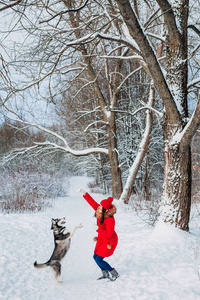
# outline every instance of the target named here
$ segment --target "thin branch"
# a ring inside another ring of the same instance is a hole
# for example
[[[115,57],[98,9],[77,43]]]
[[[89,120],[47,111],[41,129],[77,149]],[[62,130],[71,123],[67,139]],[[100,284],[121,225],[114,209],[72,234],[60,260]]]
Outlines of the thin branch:
[[[200,37],[200,31],[195,25],[191,24],[192,25],[188,25],[188,28],[192,29],[192,30],[198,34]]]
[[[97,125],[95,124],[100,123],[104,125],[109,125],[109,123],[104,121],[96,121],[92,123],[87,126],[84,130],[85,133],[90,127],[92,127],[93,125]]]
[[[143,110],[147,110],[147,109],[152,111],[158,115],[158,116],[162,118],[163,117],[163,113],[162,113],[151,107],[147,105],[138,109],[133,113],[129,112],[116,109],[117,110],[112,110],[110,111],[117,112],[132,115],[130,116],[134,116],[139,112]]]
[[[84,4],[76,9],[69,9],[65,11],[62,11],[56,14],[50,18],[46,20],[42,21],[39,22],[39,24],[45,23],[50,21],[57,17],[58,16],[60,16],[67,13],[72,12],[77,12],[84,8],[87,4],[89,1],[90,0],[86,0]]]
[[[71,148],[69,146],[65,138],[53,131],[37,124],[34,124],[30,122],[22,120],[23,119],[16,119],[9,116],[7,116],[7,118],[13,121],[28,125],[36,128],[51,135],[55,137],[59,140],[63,142],[64,146],[61,146],[57,144],[53,143],[52,143],[48,141],[44,143],[35,143],[39,146],[51,146],[55,149],[57,149],[62,150],[75,156],[86,156],[90,154],[99,153],[105,154],[108,155],[108,150],[104,148],[97,147],[81,150],[74,150]],[[27,146],[26,151],[32,150],[34,148],[32,147],[28,147]],[[18,152],[20,153],[15,155],[17,155],[21,154],[21,150],[22,152],[21,148],[20,150],[16,152]],[[10,109],[9,112],[11,112]]]
[[[0,12],[7,9],[17,5],[21,2],[22,2],[22,0],[18,0],[18,1],[13,2],[1,8],[0,7]]]
[[[136,45],[135,45],[125,38],[124,38],[120,36],[112,36],[107,34],[99,33],[98,32],[94,34],[94,33],[89,34],[74,41],[67,43],[67,46],[83,45],[89,43],[98,37],[104,39],[121,43],[127,46],[133,50],[134,50],[134,52],[140,55],[141,54],[138,48],[136,48]]]
[[[135,73],[143,69],[143,66],[142,66],[138,68],[133,71],[127,75],[118,87],[117,90],[117,92],[118,94],[124,84],[128,79],[128,78],[132,77]]]
[[[141,55],[141,53],[139,49],[140,48],[137,48],[135,44],[131,43],[132,42],[127,39],[121,36],[117,37],[119,36],[111,36],[106,34],[100,33],[98,33],[97,36],[103,39],[109,40],[121,43],[127,46],[131,49],[136,53],[140,55]]]
[[[188,123],[183,130],[180,136],[181,145],[184,147],[188,145],[191,141],[192,137],[193,137],[197,130],[200,125],[200,93],[198,96],[198,99],[195,111],[194,110],[193,114]]]
[[[102,55],[104,56],[100,56],[100,58],[104,58],[108,59],[109,58],[114,59],[118,59],[125,60],[134,59],[143,60],[143,58],[142,57],[137,55],[131,56],[116,56]]]
[[[195,53],[200,47],[200,42],[192,51],[189,56],[187,60],[191,59],[195,54]]]
[[[198,83],[200,82],[200,77],[197,78],[189,82],[187,88],[189,89],[193,87]]]
[[[166,42],[166,39],[165,38],[149,32],[147,32],[146,35],[154,38],[159,40],[163,42]]]
[[[148,26],[152,24],[155,20],[159,18],[161,15],[160,15],[156,17],[155,18],[156,14],[160,11],[160,8],[159,8],[149,17],[148,21],[144,24],[144,32],[146,30]]]

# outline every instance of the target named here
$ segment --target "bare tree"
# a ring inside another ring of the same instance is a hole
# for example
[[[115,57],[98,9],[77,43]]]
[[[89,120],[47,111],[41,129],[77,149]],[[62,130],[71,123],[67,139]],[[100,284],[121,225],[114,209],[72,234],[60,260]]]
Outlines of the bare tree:
[[[108,87],[108,95],[107,99],[106,99],[101,86],[99,80],[97,79],[98,75],[96,71],[91,62],[90,53],[87,48],[85,44],[80,45],[80,50],[83,57],[84,61],[87,66],[87,71],[91,82],[93,82],[97,97],[104,121],[106,125],[107,137],[107,143],[108,153],[110,164],[110,168],[112,176],[112,189],[113,197],[119,198],[121,194],[122,190],[121,171],[119,167],[118,155],[116,150],[117,148],[116,131],[115,116],[115,112],[112,111],[116,107],[117,97],[116,93],[117,75],[113,85],[113,89],[111,86],[111,82],[109,78],[108,79],[109,73],[106,79]],[[80,16],[78,13],[74,13],[75,9],[75,5],[74,1],[63,1],[67,8],[69,12],[69,18],[77,40],[81,38],[81,30],[76,28],[77,26],[80,27]],[[119,61],[115,68],[115,73],[119,72]],[[109,69],[105,62],[105,67],[108,72]]]
[[[166,69],[167,73],[165,77],[161,66],[156,57],[152,46],[138,20],[136,13],[128,0],[116,0],[124,21],[128,27],[129,33],[136,42],[140,50],[147,67],[165,107],[164,116],[164,144],[165,142],[164,155],[165,165],[162,204],[160,211],[160,217],[166,222],[173,224],[183,230],[189,231],[189,222],[191,199],[191,163],[190,142],[200,123],[200,96],[198,99],[197,106],[192,116],[188,121],[188,108],[187,85],[188,71],[187,31],[188,13],[189,5],[188,1],[176,1],[176,6],[171,5],[167,0],[156,0],[161,9],[163,14],[167,32],[166,37],[166,57],[167,55]]]
[[[77,97],[89,87],[93,86],[93,92],[98,102],[103,119],[102,123],[106,128],[107,149],[110,165],[110,171],[112,175],[112,190],[114,198],[119,198],[122,191],[122,185],[121,172],[117,148],[116,120],[115,119],[117,103],[120,91],[130,74],[126,75],[122,74],[122,68],[123,60],[126,60],[129,49],[119,46],[119,39],[113,39],[111,48],[110,41],[106,38],[92,44],[87,41],[82,40],[84,36],[89,36],[95,32],[95,27],[100,25],[103,20],[101,27],[103,34],[109,31],[119,35],[122,32],[118,22],[115,22],[117,14],[116,8],[110,2],[107,10],[100,1],[98,6],[94,9],[94,5],[86,1],[78,4],[73,1],[62,1],[68,9],[62,11],[60,6],[49,3],[45,7],[44,3],[39,7],[37,2],[32,4],[41,12],[39,19],[40,28],[38,23],[34,26],[28,22],[20,20],[31,39],[38,38],[38,44],[33,43],[31,51],[27,49],[27,63],[30,63],[30,57],[32,57],[33,62],[38,60],[40,65],[39,70],[39,76],[34,73],[34,68],[31,68],[31,77],[37,77],[34,81],[31,79],[30,83],[24,84],[19,83],[18,88],[11,90],[8,94],[8,98],[17,93],[21,94],[27,90],[33,88],[37,85],[39,86],[48,79],[49,94],[53,103],[57,103],[58,95],[66,93],[69,88],[69,83],[73,84],[76,79],[83,82],[82,86],[75,91],[73,97]],[[29,20],[29,3],[27,6],[18,8],[20,13],[26,13],[26,19]],[[27,72],[27,66],[19,68],[25,75]],[[59,94],[57,94],[58,89],[55,86],[55,82],[59,83]],[[108,59],[114,54],[114,62]],[[45,26],[50,31],[45,32],[43,26]],[[80,56],[79,60],[74,59],[75,55]],[[67,27],[63,31],[63,23]],[[66,75],[72,73],[72,78]],[[89,15],[85,13],[86,7]],[[61,41],[57,38],[61,36]],[[65,41],[66,45],[62,46]],[[64,82],[61,80],[65,77]],[[17,53],[18,58],[20,53]],[[71,151],[69,153],[76,153]],[[91,153],[87,151],[84,153]],[[43,56],[41,57],[41,51]]]

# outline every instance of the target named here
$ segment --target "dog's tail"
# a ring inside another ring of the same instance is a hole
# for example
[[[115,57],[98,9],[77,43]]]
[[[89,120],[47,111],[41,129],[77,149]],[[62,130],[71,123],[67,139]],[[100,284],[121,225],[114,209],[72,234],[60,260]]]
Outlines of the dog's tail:
[[[34,267],[37,268],[44,268],[48,266],[48,263],[46,263],[38,264],[36,260],[34,263]]]

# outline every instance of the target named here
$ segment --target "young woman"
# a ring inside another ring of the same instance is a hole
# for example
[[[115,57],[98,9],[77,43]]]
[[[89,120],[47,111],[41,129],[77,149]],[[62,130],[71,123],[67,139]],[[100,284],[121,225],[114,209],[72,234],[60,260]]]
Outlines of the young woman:
[[[97,219],[97,225],[98,229],[97,230],[98,236],[94,238],[96,244],[93,257],[95,261],[101,270],[103,275],[99,279],[108,278],[113,281],[117,279],[119,276],[118,272],[107,263],[103,258],[108,257],[113,254],[118,242],[118,237],[115,231],[115,222],[114,215],[116,212],[116,207],[112,203],[113,199],[112,197],[102,200],[99,205],[88,193],[83,190],[79,190],[80,193],[82,193],[84,198],[90,205],[95,211],[95,215]]]

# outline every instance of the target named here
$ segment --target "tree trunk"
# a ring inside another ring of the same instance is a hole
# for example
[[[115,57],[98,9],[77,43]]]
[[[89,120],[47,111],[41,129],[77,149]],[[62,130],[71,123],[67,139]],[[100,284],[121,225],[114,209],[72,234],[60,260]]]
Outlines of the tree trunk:
[[[107,111],[107,106],[108,104],[106,100],[103,95],[101,88],[96,79],[96,75],[95,70],[91,64],[90,56],[89,55],[87,49],[85,45],[80,45],[80,51],[84,60],[87,65],[87,71],[90,79],[94,84],[95,89],[98,101],[104,120],[107,124],[107,143],[109,160],[111,172],[112,180],[112,194],[113,198],[119,199],[122,192],[122,186],[121,171],[119,167],[118,158],[117,147],[116,130],[115,117],[114,112]],[[69,14],[72,27],[74,28],[78,27],[79,21],[81,20],[77,20],[73,12],[70,12]],[[72,1],[67,0],[63,0],[63,1],[69,10],[71,7]],[[78,29],[75,29],[75,34],[77,39],[81,37]],[[114,103],[113,108],[116,102],[116,96],[114,95],[115,99]]]
[[[164,162],[165,160],[164,173],[164,178],[162,200],[162,205],[160,208],[159,215],[164,222],[170,223],[183,230],[188,231],[189,229],[189,221],[191,202],[191,155],[190,146],[182,148],[180,144],[172,143],[171,145],[165,140]]]
[[[153,52],[152,47],[145,35],[137,18],[128,0],[116,0],[124,20],[129,30],[130,34],[139,46],[143,58],[146,63],[157,90],[163,102],[165,108],[164,117],[164,141],[165,145],[164,154],[164,159],[165,163],[164,170],[164,179],[162,200],[163,200],[159,215],[166,222],[173,224],[183,230],[189,231],[189,221],[191,201],[191,161],[190,140],[199,123],[198,117],[200,114],[200,98],[196,110],[191,120],[186,126],[186,118],[188,117],[187,98],[187,62],[187,28],[189,0],[179,0],[171,4],[167,1],[163,0],[156,0],[162,10],[167,31],[166,47],[167,65],[167,75],[165,79],[164,76]]]
[[[136,178],[136,176],[147,151],[150,138],[150,135],[152,127],[152,114],[150,110],[147,110],[146,115],[146,126],[144,134],[141,143],[140,143],[138,152],[133,164],[130,169],[128,177],[125,186],[121,195],[120,200],[124,202],[126,204],[129,202],[130,196],[133,189],[133,185]],[[153,86],[151,86],[150,89],[149,97],[148,106],[151,107],[154,105],[155,95],[155,90]]]
[[[191,153],[189,143],[185,147],[184,138],[181,140],[175,138],[178,132],[184,131],[185,120],[188,116],[187,97],[187,77],[188,73],[187,58],[187,29],[188,7],[188,0],[179,1],[178,6],[175,7],[179,9],[174,12],[176,18],[180,25],[179,31],[176,27],[174,16],[170,10],[164,16],[166,25],[168,29],[166,50],[167,60],[167,79],[170,87],[182,121],[182,126],[177,126],[176,122],[173,125],[168,121],[169,115],[166,114],[166,118],[164,120],[164,140],[165,144],[164,153],[164,160],[165,164],[164,169],[164,176],[162,202],[162,206],[160,211],[160,215],[165,222],[168,222],[183,230],[188,231],[189,229],[189,221],[191,201]],[[162,0],[157,0],[164,12],[170,8],[166,2]]]
[[[145,167],[145,171],[143,179],[143,194],[146,201],[149,201],[150,199],[151,192],[150,191],[150,186],[149,171],[149,161],[148,156],[146,156]]]
[[[112,194],[113,198],[119,199],[120,196],[122,192],[122,190],[121,169],[119,167],[118,158],[117,147],[115,119],[115,113],[113,112],[109,112],[108,120],[107,131],[107,136],[108,152],[112,178]]]

